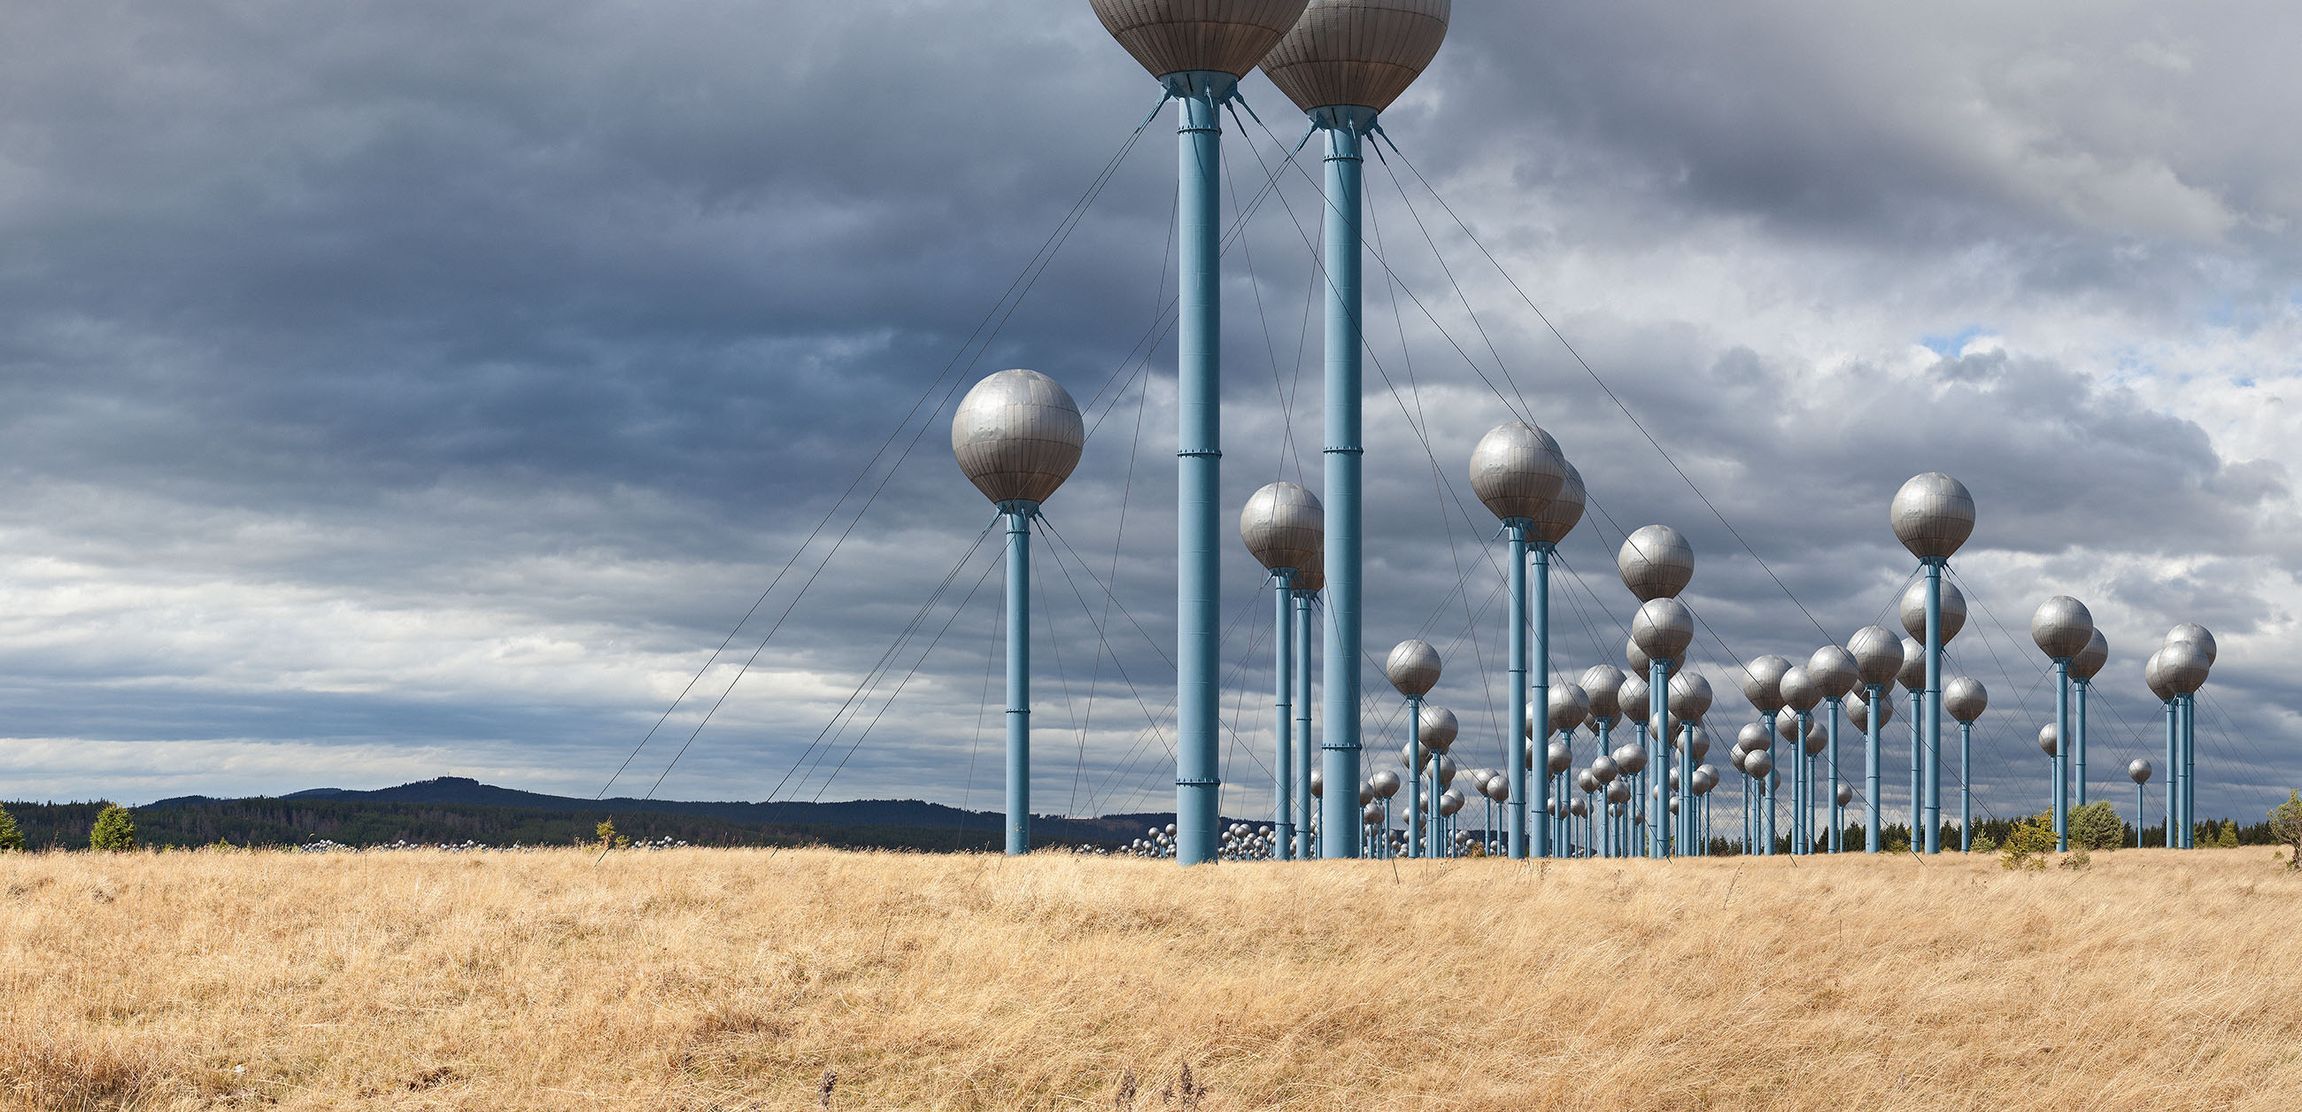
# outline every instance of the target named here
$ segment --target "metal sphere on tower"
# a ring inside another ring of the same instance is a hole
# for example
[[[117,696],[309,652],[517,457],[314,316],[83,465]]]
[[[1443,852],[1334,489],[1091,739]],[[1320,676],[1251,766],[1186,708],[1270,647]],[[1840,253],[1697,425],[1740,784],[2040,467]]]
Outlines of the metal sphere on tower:
[[[1402,784],[1401,777],[1395,772],[1387,769],[1375,772],[1369,779],[1369,783],[1378,798],[1389,799],[1395,796]]]
[[[1470,456],[1469,474],[1474,491],[1486,507],[1503,521],[1534,522],[1563,490],[1568,467],[1555,440],[1541,428],[1522,422],[1512,422],[1497,426],[1482,437]]]
[[[1744,667],[1744,674],[1741,684],[1743,693],[1754,708],[1763,714],[1779,711],[1784,704],[1779,685],[1784,675],[1791,667],[1791,662],[1782,656],[1767,654],[1752,659]]]
[[[1903,663],[1896,676],[1897,682],[1908,691],[1917,692],[1924,688],[1926,677],[1926,653],[1922,642],[1915,638],[1905,638],[1901,641],[1903,652]]]
[[[1635,637],[1625,639],[1624,656],[1629,675],[1635,678],[1644,678],[1650,674],[1652,662],[1645,651],[1639,646]]]
[[[1267,484],[1251,495],[1242,509],[1239,521],[1240,534],[1249,552],[1267,569],[1275,571],[1283,569],[1297,570],[1319,566],[1323,561],[1323,510],[1317,497],[1300,484],[1282,481]]]
[[[1635,724],[1643,724],[1648,722],[1651,710],[1651,695],[1649,686],[1643,674],[1627,674],[1617,691],[1617,705],[1623,719]]]
[[[1773,744],[1773,736],[1766,726],[1755,721],[1743,725],[1738,731],[1736,748],[1745,751],[1763,751],[1770,750]]]
[[[1936,471],[1912,477],[1897,491],[1890,504],[1890,524],[1896,536],[1914,556],[1924,559],[1948,559],[1971,535],[1976,521],[1974,500],[1966,487],[1954,478]]]
[[[1601,784],[1594,770],[1589,768],[1584,768],[1576,772],[1574,782],[1577,789],[1584,792],[1594,792],[1600,790]]]
[[[1795,712],[1811,712],[1824,696],[1821,688],[1813,682],[1806,668],[1802,664],[1789,669],[1780,682],[1779,689],[1785,707]]]
[[[1480,784],[1479,789],[1482,795],[1495,802],[1507,802],[1509,798],[1509,784],[1507,776],[1498,774],[1489,777]]]
[[[1457,717],[1452,710],[1443,706],[1425,705],[1418,716],[1418,736],[1424,749],[1441,754],[1447,753],[1458,734],[1459,724]]]
[[[1568,810],[1571,815],[1578,818],[1587,816],[1589,808],[1585,800],[1577,796],[1568,803]]]
[[[1647,767],[1648,759],[1645,749],[1634,742],[1620,745],[1609,756],[1622,774],[1635,775],[1641,772]]]
[[[2038,743],[2042,753],[2050,757],[2057,755],[2059,747],[2059,730],[2055,723],[2049,722],[2040,728],[2038,735]]]
[[[1593,758],[1588,770],[1601,784],[1614,782],[1621,774],[1620,768],[1609,756],[1602,754]]]
[[[1971,677],[1959,676],[1952,678],[1945,683],[1942,693],[1944,710],[1956,721],[1969,724],[1979,719],[1988,708],[1988,693],[1984,685]]]
[[[1440,657],[1429,643],[1420,639],[1409,639],[1400,642],[1393,648],[1386,659],[1385,672],[1388,679],[1401,694],[1413,698],[1424,696],[1435,686],[1441,675]]]
[[[1692,722],[1700,720],[1712,706],[1715,697],[1712,685],[1701,673],[1683,670],[1668,681],[1667,704],[1670,714],[1682,722]]]
[[[2162,702],[2172,699],[2176,693],[2168,684],[2164,663],[2165,649],[2153,653],[2146,661],[2144,668],[2146,687]]]
[[[1739,745],[1729,750],[1729,761],[1738,772],[1744,770],[1746,761],[1751,751],[1743,748]]]
[[[1450,0],[1312,0],[1292,27],[1261,60],[1265,75],[1303,111],[1342,106],[1360,107],[1379,113],[1401,96],[1435,56],[1445,38],[1451,9]]]
[[[1588,694],[1578,685],[1553,676],[1548,691],[1547,722],[1553,734],[1571,731],[1582,725],[1590,716],[1590,700]]]
[[[1854,789],[1849,785],[1842,784],[1836,789],[1835,796],[1839,807],[1848,807],[1854,802],[1855,796]]]
[[[1821,692],[1824,699],[1840,699],[1850,693],[1859,681],[1860,674],[1856,658],[1846,648],[1836,645],[1825,645],[1811,654],[1805,665],[1808,678]]]
[[[1894,682],[1904,662],[1904,640],[1883,627],[1874,625],[1860,629],[1849,638],[1846,647],[1856,663],[1858,681],[1863,685],[1882,685]]]
[[[1529,539],[1557,545],[1565,540],[1582,518],[1586,502],[1586,490],[1580,473],[1570,462],[1562,461],[1566,476],[1558,492],[1533,519]]]
[[[1672,597],[1657,597],[1642,603],[1632,620],[1631,635],[1636,645],[1650,660],[1657,658],[1678,661],[1695,636],[1692,614],[1684,604]]]
[[[1589,697],[1589,715],[1592,720],[1612,721],[1620,717],[1619,694],[1626,679],[1625,672],[1611,665],[1599,664],[1585,670],[1576,682]]]
[[[1694,760],[1700,761],[1706,758],[1712,744],[1711,736],[1706,727],[1699,724],[1692,728],[1689,749]]]
[[[1546,766],[1551,773],[1563,772],[1572,765],[1572,750],[1564,742],[1552,741],[1546,746]]]
[[[1804,743],[1805,752],[1810,756],[1820,755],[1828,746],[1828,736],[1825,725],[1820,720],[1810,720]]]
[[[1461,791],[1453,788],[1449,788],[1441,793],[1439,804],[1439,811],[1442,816],[1451,816],[1461,811],[1467,799]]]
[[[1761,780],[1765,779],[1775,766],[1770,752],[1766,750],[1750,750],[1744,755],[1742,769],[1746,776]]]
[[[2109,650],[2105,636],[2098,627],[2092,633],[2087,646],[2071,659],[2068,671],[2074,681],[2091,681],[2107,663]]]
[[[1606,788],[1606,799],[1611,804],[1620,804],[1627,803],[1631,797],[1631,790],[1628,782],[1617,780],[1608,784]]]
[[[1438,754],[1433,758],[1431,774],[1443,788],[1451,783],[1459,774],[1460,768],[1454,758],[1445,754]]]
[[[1849,696],[1843,704],[1849,719],[1856,729],[1865,731],[1869,729],[1869,704],[1865,694],[1857,693]],[[1894,698],[1882,692],[1878,705],[1878,721],[1882,727],[1894,717]]]
[[[1008,368],[981,379],[960,401],[952,423],[952,448],[961,471],[993,503],[1043,503],[1068,478],[1082,454],[1086,433],[1081,414],[1068,392],[1051,378],[1034,370]]]
[[[1315,768],[1310,771],[1310,792],[1315,797],[1323,797],[1324,778],[1321,769]]]
[[[1618,552],[1618,569],[1626,588],[1643,601],[1675,597],[1688,585],[1694,572],[1694,552],[1686,537],[1671,526],[1656,524],[1642,527],[1628,535]]]
[[[2204,626],[2194,623],[2183,623],[2170,630],[2165,639],[2166,643],[2189,642],[2196,644],[2202,649],[2210,667],[2216,658],[2218,650],[2215,638]]]
[[[1362,806],[1371,804],[1377,799],[1377,795],[1370,781],[1362,781],[1358,793],[1358,799]]]
[[[2146,783],[2151,777],[2153,773],[2153,765],[2147,760],[2138,758],[2130,762],[2127,768],[2127,774],[2132,781],[2138,784]]]
[[[1899,616],[1902,627],[1912,638],[1923,642],[1925,635],[1927,584],[1925,580],[1914,580],[1904,592],[1899,603]],[[1946,645],[1962,630],[1967,617],[1967,604],[1962,593],[1954,583],[1943,581],[1941,585],[1941,641]]]
[[[2082,602],[2069,596],[2057,595],[2043,602],[2034,613],[2031,624],[2031,632],[2035,644],[2050,660],[2069,660],[2085,649],[2093,634],[2094,625],[2090,612]]]
[[[2206,682],[2210,668],[2210,659],[2201,645],[2193,641],[2175,641],[2167,644],[2159,651],[2158,658],[2165,686],[2176,695],[2187,695],[2195,692]]]
[[[1693,791],[1699,795],[1707,794],[1714,789],[1719,781],[1718,770],[1709,764],[1702,764],[1695,768],[1693,776]]]
[[[1242,77],[1252,70],[1301,19],[1306,0],[1097,0],[1090,0],[1093,10],[1108,31],[1154,78],[1190,71],[1212,71]]]

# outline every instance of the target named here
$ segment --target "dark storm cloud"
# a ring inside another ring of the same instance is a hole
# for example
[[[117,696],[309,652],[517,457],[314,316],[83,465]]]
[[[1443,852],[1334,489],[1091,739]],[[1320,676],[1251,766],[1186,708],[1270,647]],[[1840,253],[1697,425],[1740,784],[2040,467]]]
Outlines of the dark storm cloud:
[[[324,780],[331,747],[369,776],[431,774],[448,751],[531,787],[595,789],[853,479],[879,499],[850,535],[838,514],[730,648],[741,661],[835,542],[840,550],[663,790],[713,796],[824,792],[992,802],[980,716],[998,585],[987,550],[959,563],[990,517],[946,456],[947,391],[999,365],[1039,366],[1068,383],[1099,429],[1078,474],[1052,502],[1040,566],[1042,807],[1164,806],[1171,737],[1173,349],[1163,332],[1173,151],[1156,121],[986,352],[965,342],[1157,95],[1079,4],[1032,11],[972,3],[695,4],[35,4],[15,10],[0,53],[0,364],[0,523],[26,610],[4,625],[19,737],[254,745],[185,790],[289,789]],[[1884,530],[1885,500],[1914,471],[1952,469],[1975,489],[1985,521],[1959,567],[2017,634],[2036,597],[2085,590],[2137,646],[2178,614],[2248,632],[2292,597],[2293,511],[2283,462],[2232,458],[2202,426],[2102,373],[2017,349],[1818,362],[1810,339],[1845,301],[1908,307],[1906,343],[1977,326],[1990,299],[2188,327],[2208,305],[2282,305],[2261,277],[2294,258],[2289,153],[2242,139],[2266,37],[2125,8],[2086,27],[1975,8],[1958,21],[1857,7],[1703,10],[1641,5],[1466,6],[1434,73],[1389,117],[1404,149],[1500,254],[1710,502],[1696,496],[1396,166],[1368,164],[1385,256],[1446,332],[1369,269],[1369,652],[1412,634],[1441,643],[1471,750],[1498,750],[1501,646],[1492,521],[1462,481],[1468,445],[1525,399],[1582,466],[1597,505],[1563,553],[1557,666],[1616,656],[1630,603],[1611,573],[1622,530],[1669,520],[1695,538],[1704,667],[1844,636],[1891,602],[1911,562]],[[1289,169],[1226,260],[1226,503],[1319,463],[1317,276],[1305,259],[1321,202],[1305,174]],[[1258,569],[1226,544],[1225,751],[1232,809],[1260,806],[1269,652]],[[1744,322],[1675,295],[1680,244],[1751,272],[1752,300],[1809,315]],[[1269,126],[1232,129],[1228,205],[1251,198],[1301,125],[1261,78],[1246,87]],[[633,766],[650,783],[731,675],[724,661]],[[1493,361],[1391,181],[1395,170],[1503,358]],[[1619,301],[1581,288],[1551,261],[1642,275]],[[2011,714],[1989,771],[2010,802],[2025,771]],[[1369,745],[1383,751],[1395,700],[1368,668]],[[2278,678],[2233,661],[2231,701],[2277,698]],[[855,721],[833,715],[916,619]],[[1991,676],[2031,684],[2043,662],[2012,641]],[[37,783],[71,795],[74,766],[43,748]],[[2164,574],[2208,536],[2218,555]],[[83,780],[130,783],[93,756]]]

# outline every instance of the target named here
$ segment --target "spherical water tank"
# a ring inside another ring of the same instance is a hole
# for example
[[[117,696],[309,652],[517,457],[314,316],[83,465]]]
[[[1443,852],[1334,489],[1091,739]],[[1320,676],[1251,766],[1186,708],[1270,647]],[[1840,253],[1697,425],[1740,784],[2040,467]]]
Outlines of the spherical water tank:
[[[1072,473],[1084,449],[1085,429],[1080,412],[1065,388],[1046,375],[1025,368],[998,371],[977,383],[962,399],[952,421],[952,447],[961,471],[990,501],[1043,503]]]

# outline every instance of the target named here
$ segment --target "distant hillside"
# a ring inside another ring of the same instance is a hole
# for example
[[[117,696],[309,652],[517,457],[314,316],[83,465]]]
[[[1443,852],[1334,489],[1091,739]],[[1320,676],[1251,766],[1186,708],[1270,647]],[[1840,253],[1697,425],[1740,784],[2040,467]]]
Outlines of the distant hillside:
[[[357,847],[402,841],[540,845],[590,841],[599,820],[612,817],[620,833],[635,839],[670,838],[699,845],[823,845],[939,851],[995,849],[1002,841],[1003,819],[999,813],[965,810],[918,800],[869,800],[832,803],[644,800],[622,797],[591,801],[504,788],[461,777],[443,777],[381,789],[315,788],[276,797],[224,798],[189,796],[164,799],[134,809],[141,842],[151,845],[202,845],[224,840],[238,845],[290,845],[325,839]],[[1173,821],[1167,813],[1140,813],[1081,819],[1040,816],[1033,819],[1034,845],[1117,845],[1142,834],[1147,827]],[[31,846],[84,847],[99,803],[7,803]]]

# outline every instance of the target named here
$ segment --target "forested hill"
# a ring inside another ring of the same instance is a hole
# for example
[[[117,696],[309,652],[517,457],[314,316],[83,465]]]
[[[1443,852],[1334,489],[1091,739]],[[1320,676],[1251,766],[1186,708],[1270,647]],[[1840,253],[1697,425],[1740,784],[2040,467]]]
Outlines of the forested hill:
[[[824,845],[931,850],[995,849],[1002,842],[1003,816],[914,800],[769,803],[570,798],[497,787],[463,777],[445,777],[376,790],[312,789],[278,797],[220,798],[184,795],[134,808],[139,842],[149,845],[203,845],[225,840],[237,845],[294,845],[326,840],[359,847],[398,841],[538,845],[592,841],[597,823],[612,818],[619,833],[636,840],[673,839],[699,845]],[[1035,816],[1032,828],[1034,845],[1117,845],[1172,817],[1164,813],[1116,815],[1090,819]],[[30,847],[84,847],[100,803],[43,804],[7,802]]]

